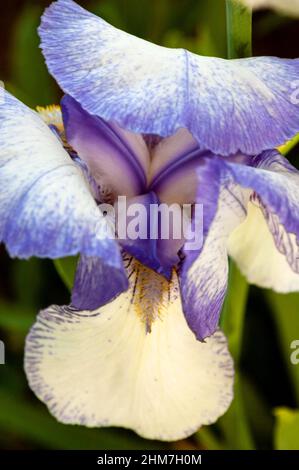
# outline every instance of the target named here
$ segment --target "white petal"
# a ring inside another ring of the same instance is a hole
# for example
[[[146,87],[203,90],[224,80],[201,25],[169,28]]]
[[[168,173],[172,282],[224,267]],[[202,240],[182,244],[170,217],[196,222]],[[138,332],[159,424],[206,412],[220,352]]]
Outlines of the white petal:
[[[219,331],[204,343],[198,342],[186,323],[181,306],[176,277],[170,285],[158,275],[131,259],[130,270],[131,289],[111,303],[95,312],[77,312],[69,308],[51,307],[40,314],[27,339],[26,358],[25,366],[30,385],[40,399],[45,402],[60,422],[91,426],[121,426],[133,429],[143,437],[164,440],[176,440],[190,435],[202,425],[212,423],[227,410],[232,398],[233,367],[224,336]],[[151,326],[151,333],[146,332]]]
[[[247,216],[244,222],[235,229],[230,236],[228,243],[228,248],[230,256],[237,262],[240,269],[250,282],[264,288],[271,288],[278,292],[285,293],[299,290],[299,274],[293,270],[287,260],[286,253],[281,253],[277,248],[261,209],[252,203],[249,203]],[[283,237],[288,237],[289,248],[293,253],[298,252],[298,247],[295,235],[288,234],[284,231]]]

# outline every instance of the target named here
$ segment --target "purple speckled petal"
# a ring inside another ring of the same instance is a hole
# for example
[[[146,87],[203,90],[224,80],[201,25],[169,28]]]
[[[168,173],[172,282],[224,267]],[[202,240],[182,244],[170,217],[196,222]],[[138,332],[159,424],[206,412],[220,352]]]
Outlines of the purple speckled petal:
[[[287,262],[283,266],[281,258],[276,262],[275,269],[271,274],[276,276],[275,281],[269,276],[261,285],[284,291],[299,290],[298,272],[299,236],[299,172],[275,151],[269,151],[251,159],[250,166],[216,157],[206,159],[205,164],[198,168],[199,186],[197,200],[204,205],[204,230],[205,242],[202,250],[187,252],[181,274],[181,288],[184,310],[188,324],[200,340],[208,336],[216,330],[221,309],[226,292],[228,268],[227,258],[228,247],[247,275],[250,268],[238,254],[244,254],[244,250],[238,253],[234,248],[233,237],[238,230],[241,223],[246,222],[250,205],[256,204],[264,216],[277,248],[277,253],[284,255]],[[254,225],[254,230],[264,230],[263,226]],[[281,289],[277,288],[280,282],[285,286]],[[268,258],[268,272],[272,260]],[[260,235],[251,231],[251,236]],[[245,234],[243,234],[244,246],[246,243]],[[255,277],[252,282],[259,283]],[[243,240],[239,240],[240,246]],[[252,261],[252,257],[247,259]]]
[[[266,57],[232,60],[199,56],[182,49],[172,49],[161,47],[128,34],[115,28],[100,18],[88,12],[71,0],[58,0],[45,11],[39,31],[42,48],[49,70],[65,92],[80,102],[84,109],[109,121],[114,120],[123,127],[137,133],[146,133],[167,136],[174,134],[181,127],[186,128],[192,133],[202,147],[210,150],[219,155],[230,155],[240,151],[249,155],[254,155],[283,143],[299,131],[298,101],[295,85],[299,78],[299,60]]]
[[[180,275],[180,281],[183,309],[189,326],[194,332],[200,341],[211,335],[216,331],[221,310],[227,287],[228,265],[228,258],[226,245],[228,237],[232,230],[242,222],[246,215],[246,194],[232,181],[226,181],[225,173],[222,173],[221,160],[218,164],[218,157],[205,159],[205,164],[200,166],[197,171],[199,183],[197,197],[197,201],[203,205],[203,225],[204,245],[200,250],[185,251],[185,257]]]
[[[175,273],[171,283],[131,258],[127,264],[130,289],[97,311],[80,311],[67,307],[52,306],[40,313],[27,338],[25,352],[25,370],[31,388],[58,420],[66,424],[79,424],[91,427],[120,426],[132,429],[145,438],[164,440],[179,440],[193,434],[201,425],[213,423],[228,409],[233,396],[233,364],[224,335],[219,331],[204,343],[198,342],[187,325],[182,311],[177,278]]]
[[[124,269],[113,268],[111,267],[108,268],[101,258],[81,256],[78,265],[76,273],[75,282],[72,292],[72,304],[76,309],[93,310],[106,304],[128,288],[128,281]]]
[[[67,139],[70,144],[87,164],[94,178],[98,184],[103,198],[107,200],[109,193],[131,196],[144,191],[146,187],[146,177],[148,170],[150,158],[146,145],[142,137],[122,129],[114,123],[109,123],[98,117],[89,114],[72,98],[66,95],[61,102],[63,116]]]
[[[265,288],[271,288],[278,292],[286,293],[295,291],[299,291],[299,210],[298,206],[299,196],[299,173],[292,165],[277,152],[266,152],[262,155],[253,159],[252,164],[255,168],[250,168],[246,171],[238,168],[236,178],[244,184],[246,179],[248,185],[254,189],[255,193],[251,195],[247,217],[243,224],[235,230],[229,238],[228,251],[238,264],[241,270],[250,282]]]
[[[111,238],[107,224],[92,196],[90,188],[83,173],[63,148],[59,140],[37,114],[8,93],[4,91],[4,98],[0,105],[0,181],[1,185],[0,204],[0,240],[4,242],[10,255],[22,258],[28,258],[32,256],[56,258],[82,253],[88,256],[96,256],[102,259],[105,265],[122,270],[122,261],[117,243]]]

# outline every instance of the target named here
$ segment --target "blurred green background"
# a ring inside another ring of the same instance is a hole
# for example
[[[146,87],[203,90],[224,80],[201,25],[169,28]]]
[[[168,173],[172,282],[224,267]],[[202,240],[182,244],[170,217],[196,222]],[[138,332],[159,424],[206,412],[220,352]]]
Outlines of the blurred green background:
[[[228,335],[237,368],[235,400],[228,413],[212,427],[202,429],[188,440],[170,444],[147,441],[139,438],[132,432],[115,429],[92,430],[58,424],[29,390],[23,371],[23,352],[25,336],[39,310],[53,303],[62,304],[69,302],[69,293],[57,273],[51,261],[33,259],[27,262],[9,259],[3,247],[0,247],[0,338],[6,345],[6,365],[0,365],[0,448],[5,449],[197,449],[299,449],[299,367],[290,363],[290,345],[293,340],[299,340],[299,294],[279,295],[252,287],[248,290],[245,281],[234,268],[232,272],[231,287],[222,318],[223,327]],[[169,46],[187,48],[199,54],[226,57],[225,5],[223,0],[94,0],[78,2],[122,29],[155,42]],[[58,103],[62,94],[47,72],[40,50],[36,31],[41,13],[50,1],[11,0],[2,7],[0,22],[0,78],[8,89],[30,106]],[[299,22],[267,11],[255,13],[253,24],[253,49],[255,55],[276,55],[284,57],[299,57]],[[289,155],[293,164],[298,165],[299,148],[295,148]],[[246,315],[243,323],[243,307],[246,303]]]

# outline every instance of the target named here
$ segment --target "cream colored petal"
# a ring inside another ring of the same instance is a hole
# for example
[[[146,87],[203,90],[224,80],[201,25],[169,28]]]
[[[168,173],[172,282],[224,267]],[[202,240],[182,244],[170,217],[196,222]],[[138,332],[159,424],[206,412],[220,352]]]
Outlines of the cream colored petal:
[[[283,232],[279,238],[283,243],[285,253],[280,252],[277,248],[261,209],[252,203],[248,204],[248,214],[244,222],[235,229],[230,236],[228,244],[228,250],[231,257],[236,261],[244,275],[247,277],[248,281],[261,287],[270,288],[278,292],[285,293],[299,290],[299,275],[291,268],[296,260],[291,260],[289,254],[298,252],[298,247],[295,236],[290,234]]]
[[[53,306],[39,314],[38,319],[27,339],[25,366],[30,385],[40,399],[45,402],[60,422],[90,426],[120,426],[132,429],[145,438],[165,440],[177,440],[190,435],[202,425],[212,423],[227,410],[232,400],[233,366],[224,335],[219,331],[204,343],[198,342],[186,323],[181,306],[176,275],[170,285],[158,275],[131,259],[129,269],[131,289],[98,311],[90,312],[78,312],[66,307]]]

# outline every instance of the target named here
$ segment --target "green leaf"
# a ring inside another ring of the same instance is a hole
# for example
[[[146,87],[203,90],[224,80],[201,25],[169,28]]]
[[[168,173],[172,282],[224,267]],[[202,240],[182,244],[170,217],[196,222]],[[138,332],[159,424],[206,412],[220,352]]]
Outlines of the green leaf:
[[[218,436],[216,436],[210,426],[204,426],[196,433],[195,437],[201,447],[203,447],[208,450],[225,450],[225,443],[220,440]]]
[[[245,278],[240,272],[235,263],[231,259],[230,264],[229,273],[228,292],[225,301],[223,311],[221,317],[221,326],[223,330],[228,338],[229,348],[237,366],[239,363],[242,346],[243,333],[245,313],[249,289],[248,283]]]
[[[275,443],[275,448],[278,450],[299,450],[299,410],[292,410],[284,407],[275,409],[276,424],[275,422],[275,435],[274,439]]]
[[[236,372],[235,376],[234,391],[234,399],[228,411],[218,422],[224,435],[226,443],[229,449],[234,449],[247,450],[254,449],[254,445],[244,403],[244,386],[239,369],[240,358],[241,354],[245,314],[249,288],[246,279],[242,275],[233,261],[230,261],[229,280],[229,284],[228,291],[221,317],[221,326],[228,339],[229,349],[234,359]]]
[[[16,304],[0,301],[0,328],[5,329],[9,331],[14,332],[26,334],[33,323],[35,319],[35,315],[33,311],[29,308]]]
[[[76,269],[78,261],[78,257],[66,257],[68,258],[63,258],[54,260],[54,264],[56,269],[62,280],[68,289],[71,290],[73,286],[74,282]]]
[[[293,385],[297,405],[299,406],[299,365],[293,365],[290,359],[291,353],[292,353],[291,344],[294,340],[299,340],[299,293],[287,294],[278,294],[272,291],[268,290],[264,293],[272,312],[278,333],[278,337],[284,361]]]
[[[109,429],[89,429],[77,426],[65,425],[58,423],[48,412],[45,407],[38,405],[30,405],[21,399],[16,400],[10,393],[1,388],[0,393],[1,412],[0,415],[0,425],[1,433],[12,432],[20,436],[31,440],[35,443],[44,448],[72,450],[110,450],[151,449],[162,448],[161,444],[156,443],[143,440],[132,433],[128,433],[125,431]]]
[[[34,107],[38,104],[43,105],[48,104],[54,101],[56,97],[55,88],[55,83],[48,72],[41,52],[39,48],[39,39],[37,31],[40,21],[40,17],[43,10],[41,6],[28,4],[23,7],[15,25],[13,43],[11,53],[11,71],[14,78],[12,84],[15,91],[20,90],[21,96],[17,93],[17,97],[21,99],[26,96],[25,102],[30,106]]]
[[[272,409],[270,405],[266,400],[260,391],[257,383],[252,381],[249,376],[242,374],[242,384],[244,400],[244,413],[246,413],[246,417],[253,435],[258,443],[258,448],[265,449],[271,448],[272,444],[272,435],[274,422],[274,418],[272,413]]]
[[[232,404],[228,411],[218,422],[223,433],[228,449],[250,450],[255,448],[247,415],[244,403],[245,390],[240,369],[240,359],[241,355],[244,324],[248,294],[248,284],[245,278],[241,274],[236,265],[231,260],[230,264],[228,292],[221,318],[221,326],[228,339],[229,349],[235,361],[235,370],[234,399]],[[252,13],[238,2],[234,0],[226,0],[227,35],[228,57],[230,59],[251,56],[252,32]]]
[[[124,20],[124,16],[121,12],[121,7],[119,4],[119,0],[103,0],[99,2],[99,0],[94,0],[88,5],[88,9],[98,16],[102,17],[112,24],[117,28],[126,30],[126,24]]]
[[[37,258],[31,258],[28,260],[22,260],[16,259],[12,261],[13,287],[17,303],[23,307],[35,308],[37,310],[40,306],[40,294],[43,281],[42,274],[42,260]]]
[[[202,6],[200,32],[202,41],[199,48],[194,51],[202,55],[210,55],[225,58],[227,53],[226,48],[226,35],[225,12],[225,2],[222,0],[205,0]]]
[[[246,396],[246,389],[242,380],[241,374],[236,369],[234,388],[234,398],[232,404],[226,413],[218,422],[218,423],[224,435],[227,448],[231,450],[254,450],[255,448],[254,442],[252,436],[244,401]]]

